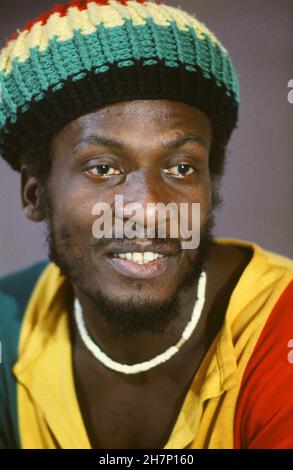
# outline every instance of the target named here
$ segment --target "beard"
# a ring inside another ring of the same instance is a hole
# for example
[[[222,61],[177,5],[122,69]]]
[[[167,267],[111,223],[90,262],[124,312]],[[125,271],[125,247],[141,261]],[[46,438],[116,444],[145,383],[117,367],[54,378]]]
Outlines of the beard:
[[[207,216],[205,224],[200,233],[200,243],[197,250],[195,259],[191,261],[188,257],[188,267],[174,294],[163,300],[157,301],[141,297],[142,288],[138,291],[134,290],[131,297],[127,301],[106,296],[101,288],[92,292],[82,280],[85,267],[82,247],[76,245],[74,233],[69,230],[67,226],[62,226],[57,232],[53,227],[53,210],[49,198],[46,199],[46,219],[48,250],[49,259],[59,267],[61,274],[67,278],[73,286],[78,288],[90,303],[110,334],[122,336],[146,333],[162,335],[171,323],[179,317],[182,294],[192,286],[196,287],[202,271],[206,269],[206,264],[209,257],[210,247],[214,240],[213,231],[215,223],[215,210],[222,202],[215,183],[212,194],[212,204]],[[159,248],[161,244],[166,243],[166,239],[152,238],[153,245]],[[99,248],[104,240],[92,244],[91,249]],[[72,252],[80,253],[78,256],[72,256]],[[105,240],[105,245],[109,243],[110,240]]]

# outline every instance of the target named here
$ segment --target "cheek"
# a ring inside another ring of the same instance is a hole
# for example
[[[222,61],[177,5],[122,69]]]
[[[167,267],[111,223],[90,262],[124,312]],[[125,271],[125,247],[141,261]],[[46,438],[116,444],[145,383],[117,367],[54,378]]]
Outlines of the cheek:
[[[201,221],[203,222],[206,218],[207,214],[211,207],[212,201],[212,192],[211,179],[209,173],[207,173],[205,178],[204,179],[202,187],[201,185],[201,190],[199,195],[201,207]]]
[[[201,184],[197,186],[193,190],[189,190],[184,201],[188,203],[188,211],[186,210],[182,212],[182,216],[184,213],[185,218],[187,217],[185,214],[188,214],[188,219],[189,227],[191,230],[192,226],[191,223],[196,216],[198,219],[198,208],[197,206],[193,208],[193,204],[199,204],[200,216],[200,225],[201,229],[205,224],[207,219],[208,213],[211,207],[212,201],[212,196],[210,179],[206,177],[206,180]]]
[[[61,180],[52,179],[50,187],[50,193],[51,209],[52,215],[51,220],[54,230],[59,231],[62,229],[67,231],[69,233],[77,236],[80,232],[89,231],[94,220],[94,216],[92,214],[92,209],[96,201],[94,193],[90,194],[82,188],[81,188],[76,185],[65,182]]]

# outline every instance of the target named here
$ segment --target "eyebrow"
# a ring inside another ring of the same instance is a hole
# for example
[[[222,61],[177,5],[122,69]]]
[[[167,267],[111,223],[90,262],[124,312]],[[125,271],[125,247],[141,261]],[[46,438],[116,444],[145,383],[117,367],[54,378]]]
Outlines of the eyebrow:
[[[73,144],[73,151],[77,151],[78,147],[79,147],[83,144],[88,144],[101,145],[110,147],[115,148],[119,150],[126,150],[128,147],[126,143],[117,139],[96,135],[90,135],[80,139]],[[189,142],[195,142],[200,145],[208,149],[207,141],[200,135],[196,133],[191,132],[184,135],[171,140],[163,144],[163,147],[169,150],[174,150],[178,149],[182,146]]]

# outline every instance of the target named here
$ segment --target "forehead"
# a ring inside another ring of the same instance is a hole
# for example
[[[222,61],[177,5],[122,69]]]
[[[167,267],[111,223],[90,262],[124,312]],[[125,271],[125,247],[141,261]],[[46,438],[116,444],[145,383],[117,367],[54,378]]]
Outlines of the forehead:
[[[68,124],[57,134],[53,140],[54,146],[65,145],[71,145],[78,140],[97,133],[117,138],[122,137],[131,144],[142,145],[143,142],[155,142],[159,144],[169,137],[176,136],[177,133],[195,131],[203,137],[209,146],[212,134],[212,128],[211,123],[208,117],[205,113],[194,107],[184,103],[165,100],[135,100],[133,101],[121,102],[98,108],[81,116]]]

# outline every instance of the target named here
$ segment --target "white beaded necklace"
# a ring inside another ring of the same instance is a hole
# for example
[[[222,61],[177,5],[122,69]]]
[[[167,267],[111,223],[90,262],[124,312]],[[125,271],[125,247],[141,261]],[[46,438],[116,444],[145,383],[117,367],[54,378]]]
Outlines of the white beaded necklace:
[[[198,297],[195,303],[191,318],[186,326],[180,339],[175,345],[167,349],[165,352],[158,355],[152,359],[141,363],[130,365],[122,364],[115,361],[108,357],[93,341],[89,335],[86,328],[83,316],[82,308],[77,298],[75,299],[74,306],[74,314],[79,333],[84,344],[87,348],[94,356],[98,360],[105,366],[117,372],[128,374],[134,374],[146,371],[159,365],[167,361],[178,352],[184,343],[190,338],[198,323],[205,303],[206,287],[206,273],[203,271],[200,276],[198,284]]]

